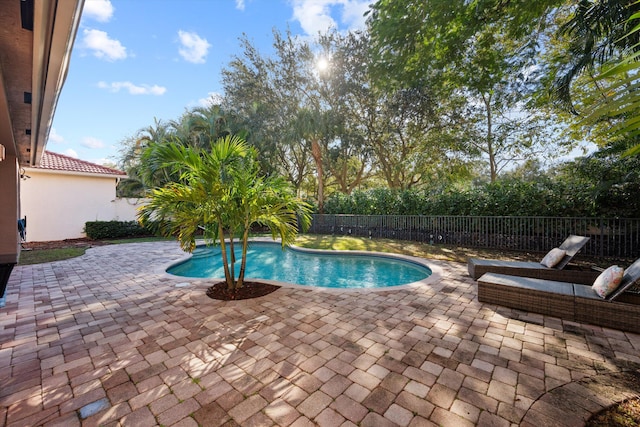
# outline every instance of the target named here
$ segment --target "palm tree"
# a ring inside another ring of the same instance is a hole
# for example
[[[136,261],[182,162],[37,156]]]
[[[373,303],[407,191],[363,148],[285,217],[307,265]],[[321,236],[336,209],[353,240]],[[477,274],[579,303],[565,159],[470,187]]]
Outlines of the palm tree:
[[[559,32],[568,38],[566,57],[570,59],[555,78],[554,84],[557,98],[570,112],[577,113],[574,109],[571,96],[571,85],[576,77],[587,70],[595,70],[602,64],[610,60],[616,60],[621,51],[629,50],[636,51],[640,40],[640,34],[636,31],[628,32],[627,24],[640,10],[640,3],[636,1],[624,0],[580,0],[571,6],[572,10],[568,20],[560,27]]]
[[[201,145],[208,145],[215,140],[231,134],[235,134],[244,138],[247,132],[243,130],[240,131],[235,114],[231,111],[227,111],[217,104],[211,104],[205,107],[196,107],[189,113],[193,118],[193,126],[195,131],[199,133],[203,141]]]
[[[147,167],[149,160],[146,156],[151,156],[154,148],[157,144],[161,144],[173,137],[173,133],[168,124],[158,119],[154,119],[154,124],[137,131],[135,135],[128,138],[123,141],[120,164],[122,169],[126,171],[129,178],[119,186],[123,192],[140,197],[145,193],[146,189],[162,185],[170,180],[166,172],[162,170],[152,170]]]
[[[280,237],[283,247],[294,241],[300,224],[305,229],[310,223],[310,206],[296,197],[289,184],[279,177],[263,177],[259,175],[259,166],[256,160],[256,151],[248,146],[244,140],[236,136],[226,136],[213,143],[207,151],[172,143],[156,148],[158,158],[163,158],[163,165],[179,175],[181,179],[151,191],[150,202],[141,209],[138,215],[141,223],[163,235],[177,237],[183,250],[191,252],[196,248],[196,234],[203,229],[206,243],[220,244],[226,283],[230,291],[243,287],[249,232],[253,225],[257,224],[268,227],[274,239]],[[236,280],[233,266],[235,261],[233,243],[236,236],[240,237],[242,248],[241,269]],[[231,242],[229,255],[226,246],[225,241]]]
[[[632,28],[618,41],[629,45],[622,53],[620,58],[605,64],[601,73],[595,77],[595,81],[603,82],[608,80],[607,90],[597,102],[588,107],[583,123],[594,124],[600,121],[606,121],[614,125],[606,127],[608,133],[625,136],[626,145],[631,147],[626,150],[625,155],[640,155],[640,145],[638,141],[640,134],[640,119],[638,114],[640,110],[640,81],[638,77],[640,70],[640,45],[637,41],[640,37],[640,12],[635,12],[626,23]],[[629,8],[633,6],[638,7],[638,3],[634,2]]]
[[[131,188],[142,195],[146,189],[162,186],[168,182],[175,181],[177,177],[168,168],[164,167],[162,158],[158,158],[159,154],[157,149],[170,142],[184,146],[192,147],[199,150],[208,148],[217,139],[233,133],[243,136],[247,132],[238,132],[235,116],[231,113],[222,110],[220,106],[212,105],[208,107],[198,107],[186,112],[178,119],[165,122],[155,119],[155,124],[139,130],[135,136],[124,142],[126,146],[123,152],[123,165],[131,179],[141,183],[137,186]],[[123,186],[123,191],[128,189]]]

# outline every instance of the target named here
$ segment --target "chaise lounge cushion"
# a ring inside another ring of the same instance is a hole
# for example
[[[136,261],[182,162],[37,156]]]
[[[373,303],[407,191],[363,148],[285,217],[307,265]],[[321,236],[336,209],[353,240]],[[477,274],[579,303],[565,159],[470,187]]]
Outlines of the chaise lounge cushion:
[[[545,267],[540,262],[530,261],[513,261],[471,258],[468,261],[468,270],[470,277],[476,280],[486,273],[498,273],[517,276],[529,277],[552,280],[579,283],[591,285],[601,272],[586,267],[570,265],[562,269]]]

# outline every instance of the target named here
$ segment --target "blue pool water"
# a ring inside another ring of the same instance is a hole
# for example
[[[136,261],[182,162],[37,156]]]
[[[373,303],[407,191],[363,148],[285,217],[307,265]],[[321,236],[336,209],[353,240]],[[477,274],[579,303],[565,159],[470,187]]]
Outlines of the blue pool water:
[[[433,272],[427,267],[410,261],[377,255],[356,255],[331,252],[309,252],[288,248],[283,251],[279,243],[251,242],[248,249],[245,278],[265,279],[303,285],[333,288],[376,288],[403,285],[425,279]],[[167,272],[174,275],[198,278],[224,278],[224,273],[220,247],[199,247],[193,253],[191,258],[169,268]],[[241,250],[236,246],[237,260],[234,273],[239,274]]]

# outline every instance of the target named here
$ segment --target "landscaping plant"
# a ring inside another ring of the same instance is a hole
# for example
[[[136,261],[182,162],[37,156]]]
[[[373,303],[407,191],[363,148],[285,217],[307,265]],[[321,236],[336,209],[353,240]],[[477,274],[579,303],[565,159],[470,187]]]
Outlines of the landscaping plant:
[[[261,176],[256,151],[238,136],[226,136],[215,141],[207,150],[170,143],[155,147],[154,158],[160,168],[168,168],[180,178],[152,190],[149,195],[150,201],[139,210],[140,223],[164,236],[176,236],[183,250],[191,252],[196,248],[196,239],[201,233],[207,244],[220,244],[227,287],[231,292],[243,286],[249,233],[253,224],[269,229],[273,238],[280,237],[283,247],[295,241],[299,226],[306,230],[310,223],[310,206],[295,196],[291,186],[282,178],[275,176]],[[236,237],[240,239],[242,255],[239,274],[236,280],[234,241]],[[226,246],[225,241],[229,241],[229,251]]]

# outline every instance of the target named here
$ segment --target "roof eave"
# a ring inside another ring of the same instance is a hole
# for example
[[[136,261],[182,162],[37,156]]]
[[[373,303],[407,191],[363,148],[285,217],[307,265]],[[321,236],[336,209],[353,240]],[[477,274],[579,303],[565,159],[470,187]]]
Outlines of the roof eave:
[[[35,167],[23,167],[24,173],[28,175],[30,173],[56,174],[59,175],[71,175],[89,177],[112,178],[125,179],[129,177],[125,174],[126,175],[103,173],[85,172],[77,171],[73,171],[54,169],[46,169]]]
[[[28,165],[38,165],[45,149],[57,104],[67,73],[73,46],[80,20],[84,0],[34,0],[33,64],[32,83],[31,144]]]

